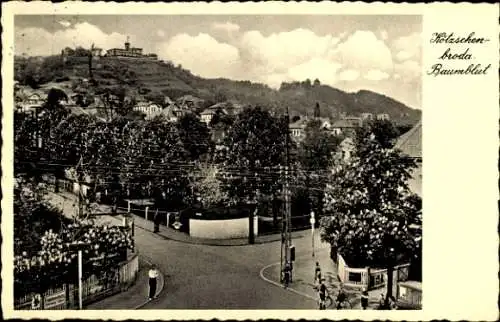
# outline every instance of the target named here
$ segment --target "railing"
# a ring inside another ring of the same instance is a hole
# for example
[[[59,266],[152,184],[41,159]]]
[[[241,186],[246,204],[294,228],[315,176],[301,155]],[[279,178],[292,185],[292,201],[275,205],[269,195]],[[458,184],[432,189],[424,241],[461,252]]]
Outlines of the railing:
[[[82,300],[84,305],[91,303],[108,296],[115,294],[128,288],[135,282],[139,268],[138,254],[134,254],[130,259],[123,263],[115,270],[106,275],[97,276],[93,275],[85,280],[83,282]],[[40,301],[39,305],[34,305],[36,294],[32,293],[14,300],[14,306],[16,310],[60,310],[78,308],[78,285],[67,284],[61,287],[48,290],[39,297]]]

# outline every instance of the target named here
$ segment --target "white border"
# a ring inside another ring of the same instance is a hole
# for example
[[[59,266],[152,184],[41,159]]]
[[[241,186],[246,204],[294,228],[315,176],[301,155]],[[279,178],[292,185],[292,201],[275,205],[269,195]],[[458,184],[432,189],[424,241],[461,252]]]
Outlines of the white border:
[[[3,113],[2,180],[3,195],[2,206],[3,219],[2,226],[2,273],[3,287],[2,306],[5,317],[62,319],[67,318],[108,319],[259,319],[263,318],[286,319],[373,319],[416,320],[446,319],[453,320],[495,320],[498,316],[497,304],[498,292],[498,208],[498,121],[499,117],[498,74],[498,8],[495,4],[445,3],[418,4],[352,3],[283,3],[279,2],[259,3],[176,3],[171,4],[113,3],[80,3],[70,2],[55,4],[44,2],[18,3],[2,3],[3,49],[2,77],[3,81],[2,98]],[[491,73],[483,77],[452,76],[436,78],[423,76],[423,133],[424,175],[423,187],[424,203],[424,290],[423,311],[281,311],[277,310],[233,311],[226,310],[126,311],[53,311],[13,312],[12,307],[12,285],[4,282],[12,279],[13,264],[12,259],[12,205],[12,111],[13,101],[12,76],[13,14],[282,14],[422,14],[424,18],[423,45],[423,74],[442,51],[441,47],[431,46],[428,41],[431,32],[440,31],[464,33],[473,31],[491,39],[489,44],[473,51],[483,62],[493,64]]]

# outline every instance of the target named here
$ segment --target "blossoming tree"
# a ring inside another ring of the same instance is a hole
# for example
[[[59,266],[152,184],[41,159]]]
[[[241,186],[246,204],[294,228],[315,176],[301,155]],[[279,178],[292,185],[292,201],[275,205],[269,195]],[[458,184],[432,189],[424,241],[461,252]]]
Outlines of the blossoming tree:
[[[364,140],[365,148],[362,156],[355,156],[348,162],[338,167],[331,183],[326,189],[324,210],[325,216],[321,221],[322,239],[330,243],[333,249],[342,255],[350,265],[361,267],[369,266],[387,268],[387,302],[392,293],[392,278],[394,266],[403,262],[407,262],[418,255],[421,251],[421,239],[420,232],[412,229],[413,225],[421,226],[421,199],[409,190],[407,182],[415,165],[414,161],[406,157],[396,150],[382,147],[372,135]]]

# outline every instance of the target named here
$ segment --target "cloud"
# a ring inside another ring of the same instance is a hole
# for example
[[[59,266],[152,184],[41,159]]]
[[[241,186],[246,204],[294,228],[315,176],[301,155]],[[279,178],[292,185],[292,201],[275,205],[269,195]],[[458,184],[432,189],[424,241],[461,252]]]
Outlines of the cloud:
[[[395,73],[400,74],[403,79],[410,80],[421,77],[421,66],[419,62],[412,60],[408,60],[403,62],[395,64],[394,69]]]
[[[372,69],[377,69],[383,71],[391,71],[393,66],[392,55],[390,50],[385,43],[385,42],[378,39],[372,31],[356,31],[346,39],[346,41],[340,44],[336,50],[330,53],[331,57],[338,57],[339,61],[342,65],[362,72]]]
[[[387,79],[391,76],[387,73],[379,70],[369,70],[364,76],[365,79],[374,81],[378,81]]]
[[[220,77],[237,77],[239,69],[239,54],[238,49],[228,44],[219,42],[211,36],[205,33],[201,33],[196,36],[191,36],[187,34],[179,34],[173,37],[167,42],[159,46],[160,52],[158,53],[160,57],[168,59],[181,64],[186,68],[203,77],[213,78]]]
[[[216,22],[217,23],[213,23],[211,27],[216,30],[222,30],[230,33],[231,32],[236,32],[240,30],[240,26],[236,24],[229,22],[220,23]]]
[[[58,21],[59,24],[67,28],[67,27],[71,26],[71,22],[65,20],[62,20]]]
[[[396,53],[396,59],[400,61],[411,59],[418,61],[422,60],[421,59],[421,43],[422,41],[420,33],[412,33],[411,35],[405,36],[400,37],[394,40],[391,47],[392,47],[394,53]]]
[[[87,48],[94,44],[98,47],[105,49],[116,47],[122,47],[127,36],[115,32],[108,34],[104,32],[94,25],[90,24],[86,22],[82,22],[65,29],[50,33],[44,29],[40,28],[23,28],[15,30],[15,53],[20,54],[25,53],[29,55],[48,55],[59,54],[63,48],[80,46]]]
[[[325,84],[329,84],[334,85],[337,81],[337,75],[339,68],[340,70],[341,65],[335,62],[327,60],[323,58],[314,58],[299,65],[292,67],[289,71],[288,75],[294,80],[304,80],[308,78],[312,80],[318,78],[321,82]]]
[[[164,38],[163,37],[165,36],[165,32],[161,29],[158,29],[156,33],[158,37]]]
[[[412,53],[408,52],[404,50],[400,50],[395,56],[398,61],[403,61],[411,58],[415,55]]]
[[[358,79],[361,73],[355,70],[343,70],[339,75],[339,80],[346,81],[353,81]]]
[[[244,33],[239,44],[242,56],[248,64],[264,64],[267,68],[273,72],[286,70],[309,61],[314,58],[320,58],[324,57],[326,52],[337,44],[338,39],[330,35],[323,36],[319,36],[307,29],[298,29],[290,31],[270,34],[269,36],[264,36],[258,31],[249,31]]]

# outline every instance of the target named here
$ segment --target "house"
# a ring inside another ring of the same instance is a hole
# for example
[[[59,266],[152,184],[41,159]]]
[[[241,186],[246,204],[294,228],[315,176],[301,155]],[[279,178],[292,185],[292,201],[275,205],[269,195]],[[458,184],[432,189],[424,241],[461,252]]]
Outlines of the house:
[[[206,123],[207,125],[210,124],[211,121],[216,113],[216,110],[211,108],[206,108],[201,114],[200,112],[201,121]]]
[[[337,121],[331,126],[331,130],[334,135],[346,134],[350,134],[352,132],[357,128],[361,126],[362,122],[361,118],[351,117],[346,117]]]
[[[302,118],[297,121],[290,124],[289,127],[292,139],[298,142],[299,141],[303,140],[305,137],[305,129],[309,120],[306,118]]]
[[[124,48],[114,48],[107,50],[106,55],[106,56],[111,57],[120,57],[139,58],[152,59],[156,60],[158,55],[154,54],[143,54],[143,48],[135,47],[131,47],[131,44],[129,40],[129,37],[127,37],[127,41],[124,44]],[[101,50],[98,47],[97,50]]]
[[[26,106],[27,105],[34,106],[38,106],[43,105],[45,101],[41,96],[41,95],[37,93],[33,93],[27,97],[25,101]]]
[[[372,121],[374,119],[374,115],[371,113],[364,112],[366,113],[360,113],[360,118],[361,118],[363,122]]]
[[[314,118],[321,122],[320,128],[323,130],[331,131],[332,124],[329,118],[321,117]]]
[[[37,108],[42,106],[45,102],[45,99],[42,98],[42,95],[36,92],[29,93],[23,92],[25,93],[17,93],[18,100],[19,100],[16,104],[16,109],[17,107],[18,111],[25,112],[33,111]]]
[[[187,109],[193,109],[199,107],[204,101],[203,99],[196,97],[192,95],[185,95],[177,99],[177,103],[180,108]]]
[[[409,186],[412,191],[422,197],[422,124],[420,120],[414,127],[407,132],[400,136],[395,143],[394,148],[399,150],[406,155],[415,160],[417,164],[417,168],[414,169],[412,175],[412,179],[408,182]]]
[[[355,144],[352,138],[348,137],[347,136],[339,145],[339,158],[346,160],[350,159],[353,154],[355,150]]]
[[[385,113],[379,113],[381,114],[377,114],[376,119],[379,120],[390,120],[390,118],[389,114]]]
[[[157,115],[161,116],[167,120],[169,122],[177,122],[178,118],[174,112],[175,106],[168,106],[164,108],[157,114]]]
[[[143,102],[139,102],[134,106],[133,110],[141,112],[145,114],[147,118],[151,118],[157,115],[159,115],[162,110],[161,106],[155,103],[141,101]]]
[[[408,280],[410,281],[399,282],[398,285],[396,296],[397,305],[399,309],[421,309],[422,305],[421,303],[422,299],[422,283],[418,281],[412,281]]]

